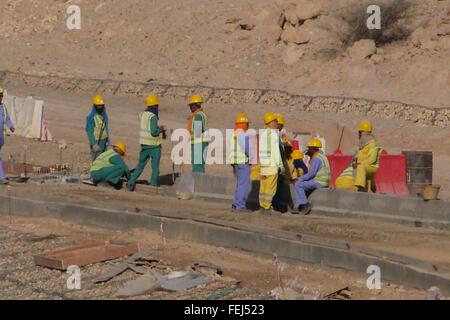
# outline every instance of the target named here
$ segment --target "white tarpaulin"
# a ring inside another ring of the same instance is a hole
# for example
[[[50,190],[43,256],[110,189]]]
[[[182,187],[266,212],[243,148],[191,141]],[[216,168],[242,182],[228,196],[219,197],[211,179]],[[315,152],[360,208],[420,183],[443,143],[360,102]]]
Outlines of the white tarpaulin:
[[[51,133],[49,132],[47,123],[44,118],[44,104],[42,100],[36,100],[31,97],[24,98],[6,95],[3,99],[9,115],[16,129],[13,135],[22,136],[28,138],[34,138],[43,141],[51,141],[52,139]]]

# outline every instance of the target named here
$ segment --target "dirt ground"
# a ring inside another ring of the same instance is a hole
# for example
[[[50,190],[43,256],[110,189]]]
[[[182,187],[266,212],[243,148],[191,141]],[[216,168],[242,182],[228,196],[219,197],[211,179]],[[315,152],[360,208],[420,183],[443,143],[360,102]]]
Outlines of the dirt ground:
[[[69,274],[64,272],[35,266],[33,260],[34,255],[60,248],[92,242],[113,241],[139,241],[144,249],[155,249],[154,257],[170,270],[180,271],[196,261],[208,261],[218,266],[223,270],[223,275],[214,277],[212,282],[204,286],[176,293],[160,291],[132,298],[137,299],[206,299],[218,291],[232,288],[231,292],[221,299],[274,299],[269,292],[278,286],[276,266],[272,260],[254,256],[233,250],[178,241],[168,240],[163,248],[159,234],[145,230],[133,230],[129,232],[122,232],[84,227],[51,219],[16,218],[0,217],[1,242],[0,269],[0,299],[113,299],[115,293],[128,281],[138,277],[134,272],[128,271],[104,284],[94,285],[91,281],[122,260],[111,261],[89,265],[81,268],[81,290],[69,290],[66,285]],[[305,298],[320,297],[349,285],[352,299],[425,299],[426,292],[383,282],[381,290],[370,290],[365,287],[366,276],[317,266],[308,266],[283,264],[281,275],[283,286],[288,287],[304,294]],[[53,235],[43,240],[39,238]],[[238,281],[240,286],[235,287]]]
[[[174,84],[242,88],[268,88],[285,90],[295,94],[358,97],[383,101],[392,100],[438,108],[448,107],[450,76],[448,57],[450,49],[450,0],[434,1],[407,0],[412,6],[408,17],[399,21],[412,30],[404,39],[379,45],[363,59],[355,59],[348,50],[352,46],[336,18],[340,8],[350,7],[359,0],[316,0],[322,7],[321,14],[301,23],[272,28],[282,11],[285,18],[288,3],[301,0],[163,0],[110,1],[88,0],[72,1],[82,9],[82,30],[67,30],[66,23],[68,2],[47,0],[4,0],[0,5],[0,71],[7,70],[43,76],[50,75],[78,78],[94,78]],[[124,209],[151,208],[258,225],[344,241],[418,258],[450,268],[450,236],[448,232],[424,228],[415,228],[380,222],[312,216],[306,217],[285,216],[275,219],[254,214],[239,216],[229,213],[229,204],[197,201],[182,202],[148,193],[131,193],[78,185],[22,185],[11,183],[13,193]],[[0,298],[49,299],[85,298],[90,299],[109,298],[132,274],[123,275],[105,287],[99,288],[91,284],[79,292],[69,292],[63,287],[67,274],[35,267],[32,262],[32,255],[45,250],[97,239],[124,238],[130,240],[144,238],[149,248],[157,245],[159,235],[140,230],[124,234],[102,230],[96,230],[45,219],[16,219],[13,225],[0,217]],[[45,143],[8,135],[1,151],[4,159],[13,156],[36,166],[66,163],[78,173],[89,170],[89,149],[84,129],[86,117],[91,109],[91,95],[18,85],[6,88],[11,95],[36,97],[45,101],[45,117],[56,141]],[[327,139],[327,154],[340,147],[345,154],[353,154],[357,141],[356,127],[362,115],[300,112],[294,108],[252,104],[234,105],[206,104],[210,128],[232,129],[236,113],[248,113],[253,129],[261,128],[264,113],[271,111],[285,114],[287,131],[317,134]],[[171,242],[168,246],[179,260],[163,252],[157,253],[175,268],[181,268],[193,259],[208,256],[227,271],[224,277],[208,287],[186,293],[188,297],[203,299],[219,288],[230,287],[235,281],[243,281],[243,286],[229,298],[263,298],[277,285],[274,268],[270,261],[229,250],[185,243]],[[442,186],[440,198],[450,202],[450,128],[423,127],[407,122],[373,118],[375,135],[385,150],[392,154],[407,150],[434,152],[434,183]],[[285,266],[286,278],[304,288],[323,293],[351,284],[354,298],[408,299],[425,297],[423,292],[386,284],[381,292],[370,292],[364,288],[365,276],[308,266]],[[144,97],[107,96],[105,98],[110,121],[111,141],[125,141],[129,150],[125,158],[131,169],[136,165],[140,148],[138,115],[144,108]],[[161,123],[170,129],[185,128],[189,112],[185,101],[162,99],[160,110]],[[287,28],[302,29],[306,24],[313,28],[307,43],[298,44],[286,39]],[[172,173],[170,154],[174,142],[164,140],[160,174]],[[88,280],[104,271],[110,263],[85,267]],[[53,240],[30,244],[29,237],[54,233],[62,236]],[[206,172],[231,175],[231,169],[225,165],[210,165]],[[158,292],[146,298],[159,299],[187,297]],[[287,54],[300,51],[297,61],[287,63]],[[176,172],[190,171],[190,164],[175,167]],[[69,147],[60,154],[59,142],[66,142]],[[141,178],[148,179],[151,171],[148,167]]]
[[[31,95],[45,101],[45,115],[56,143],[42,143],[15,137],[6,137],[6,143],[2,150],[4,158],[16,153],[23,160],[24,148],[27,147],[27,162],[42,165],[58,163],[60,155],[57,142],[63,140],[68,143],[68,149],[62,153],[63,163],[73,164],[77,172],[89,167],[89,149],[84,129],[86,116],[90,111],[90,101],[91,97],[77,93],[26,87],[9,88],[10,94],[21,96]],[[307,132],[325,137],[327,144],[327,153],[331,153],[338,147],[342,130],[343,136],[340,148],[346,154],[353,154],[357,141],[356,125],[363,118],[348,114],[314,113],[300,112],[287,108],[276,108],[254,104],[234,106],[217,104],[205,106],[210,128],[232,129],[235,115],[243,111],[249,115],[252,127],[257,129],[262,127],[262,119],[265,112],[274,111],[283,113],[286,118],[286,129],[291,132]],[[446,174],[450,169],[450,128],[421,127],[410,123],[391,120],[371,119],[374,123],[375,129],[374,134],[388,153],[395,154],[403,150],[434,151],[434,183],[442,185],[440,197],[444,200],[450,200],[450,175]],[[143,97],[129,97],[105,96],[111,125],[111,141],[123,140],[127,144],[128,150],[126,161],[131,168],[136,165],[140,148],[138,141],[138,115],[143,108]],[[160,110],[161,123],[172,129],[185,128],[189,111],[185,101],[177,100],[162,100]],[[170,154],[173,144],[169,139],[163,142],[163,154],[161,162],[161,174],[172,173]],[[207,172],[232,175],[231,169],[225,165],[210,165]],[[175,168],[178,172],[190,170],[190,164]],[[146,179],[150,178],[150,171],[148,167],[142,177]]]
[[[165,197],[155,194],[155,191],[143,190],[133,193],[122,190],[118,191],[106,188],[67,184],[59,185],[44,184],[40,185],[25,185],[12,183],[10,191],[12,195],[42,200],[71,202],[83,205],[135,212],[136,207],[141,210],[150,209],[171,213],[179,213],[194,219],[214,218],[221,220],[265,227],[271,229],[283,230],[305,235],[317,236],[322,238],[343,241],[352,245],[357,245],[412,257],[426,261],[432,264],[450,269],[450,257],[448,253],[450,246],[450,235],[448,231],[437,230],[430,228],[420,228],[364,219],[336,218],[312,215],[306,216],[299,216],[288,214],[278,217],[263,216],[255,212],[251,214],[239,215],[231,213],[229,204],[197,200],[184,201],[169,197]]]
[[[0,69],[43,75],[53,74],[66,76],[96,78],[111,78],[121,80],[157,81],[162,83],[199,84],[240,88],[249,87],[284,89],[296,94],[353,96],[381,100],[392,100],[438,107],[448,107],[450,75],[448,60],[449,46],[448,18],[450,9],[450,1],[429,1],[407,0],[416,6],[409,13],[413,18],[399,21],[417,34],[377,47],[377,59],[356,60],[346,56],[346,47],[353,45],[342,32],[346,29],[334,22],[339,15],[338,8],[352,7],[360,0],[315,0],[323,5],[322,16],[307,21],[313,26],[309,43],[296,46],[303,54],[295,64],[287,65],[282,61],[292,43],[278,40],[279,36],[273,29],[277,23],[279,9],[273,9],[276,3],[299,2],[295,0],[184,0],[135,0],[132,4],[119,0],[79,0],[68,3],[48,0],[4,0],[0,5],[0,32],[2,39]],[[81,30],[69,30],[65,24],[70,15],[65,12],[70,4],[77,4],[81,10]],[[240,29],[239,23],[250,23],[243,18],[249,15],[256,20],[254,29],[249,31]],[[361,15],[367,17],[363,9]]]

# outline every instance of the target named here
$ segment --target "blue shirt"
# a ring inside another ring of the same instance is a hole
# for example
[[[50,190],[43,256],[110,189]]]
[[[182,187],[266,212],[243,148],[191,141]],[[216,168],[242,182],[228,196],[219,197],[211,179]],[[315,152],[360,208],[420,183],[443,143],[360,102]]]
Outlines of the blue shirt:
[[[323,166],[322,160],[318,157],[316,157],[313,161],[311,166],[311,170],[305,175],[299,178],[301,179],[298,180],[302,181],[306,181],[313,180],[317,174],[318,172]]]
[[[0,104],[0,146],[3,145],[4,139],[4,132],[3,127],[4,129],[4,125],[5,111],[6,113],[6,124],[9,129],[13,128],[14,126],[5,107],[4,103]]]

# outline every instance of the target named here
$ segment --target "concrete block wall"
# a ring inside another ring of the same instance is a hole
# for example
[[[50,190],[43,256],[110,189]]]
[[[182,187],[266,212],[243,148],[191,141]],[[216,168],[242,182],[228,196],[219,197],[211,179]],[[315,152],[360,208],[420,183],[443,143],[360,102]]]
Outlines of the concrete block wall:
[[[450,203],[443,201],[430,201],[426,202],[419,198],[405,197],[398,197],[379,194],[350,192],[338,190],[322,189],[313,192],[310,198],[315,213],[340,217],[352,217],[382,219],[419,226],[428,226],[450,230]],[[188,192],[192,192],[194,197],[232,201],[236,183],[234,178],[207,174],[190,173],[182,175],[178,185],[178,190],[182,186]],[[284,212],[288,210],[294,203],[293,185],[280,181],[278,192],[274,199],[274,204],[277,209]],[[248,201],[248,207],[255,210],[259,208],[259,182],[253,180]]]
[[[357,115],[364,115],[384,119],[393,119],[405,121],[421,126],[430,126],[445,127],[450,125],[450,108],[438,108],[387,101],[377,101],[347,97],[326,97],[318,96],[314,97],[294,94],[285,91],[266,89],[219,88],[204,86],[189,86],[127,81],[122,81],[107,79],[78,79],[53,76],[37,76],[7,71],[0,71],[0,82],[4,87],[13,86],[19,86],[25,84],[31,87],[46,87],[68,91],[85,92],[91,94],[97,92],[122,96],[145,96],[149,94],[156,94],[163,98],[180,99],[186,99],[194,93],[203,95],[208,103],[222,103],[234,105],[249,103],[258,103],[264,105],[274,105],[280,107],[286,107],[292,110],[310,112],[339,113],[345,113]]]

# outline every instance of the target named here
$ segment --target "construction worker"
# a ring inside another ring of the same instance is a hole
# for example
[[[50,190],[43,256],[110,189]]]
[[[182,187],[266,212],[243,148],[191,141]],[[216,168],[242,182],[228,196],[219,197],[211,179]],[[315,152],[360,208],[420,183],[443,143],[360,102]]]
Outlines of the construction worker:
[[[292,145],[285,129],[284,130],[285,124],[285,119],[283,115],[281,114],[276,114],[278,124],[278,128],[280,132],[280,137],[283,144],[288,147],[292,147]],[[292,151],[294,150],[289,150]]]
[[[139,115],[140,123],[140,140],[141,150],[138,164],[134,171],[130,180],[127,185],[127,189],[130,191],[134,191],[137,179],[139,178],[148,162],[151,158],[152,175],[148,183],[152,186],[158,186],[159,170],[162,148],[160,135],[165,131],[164,127],[158,125],[159,117],[159,106],[160,102],[157,96],[152,95],[147,97],[145,103],[147,108]]]
[[[104,183],[108,185],[113,187],[118,190],[122,188],[122,180],[121,178],[125,176],[129,181],[131,176],[129,169],[125,163],[123,157],[126,152],[126,145],[122,142],[118,142],[113,145],[112,149],[106,151],[98,156],[96,160],[95,159],[92,165],[90,171],[92,180],[95,186],[100,183]]]
[[[0,184],[8,184],[8,181],[5,176],[3,168],[1,152],[2,147],[4,144],[4,135],[7,131],[8,128],[11,132],[14,132],[15,130],[14,126],[10,118],[6,107],[4,103],[3,104],[4,90],[1,86],[0,88],[0,131],[1,129],[0,136]]]
[[[233,168],[234,173],[237,180],[236,184],[236,188],[234,196],[234,200],[232,206],[232,211],[238,213],[252,212],[246,206],[247,198],[251,182],[250,177],[251,172],[250,155],[250,138],[246,132],[249,130],[249,118],[244,114],[240,114],[236,116],[235,123],[235,131],[231,140],[231,145],[230,162]]]
[[[295,170],[292,155],[293,150],[293,146],[285,128],[285,119],[283,115],[281,114],[276,114],[278,124],[278,128],[280,133],[280,145],[282,158],[285,159],[285,162],[291,173]],[[279,181],[280,184],[283,181]]]
[[[272,202],[277,190],[278,177],[284,168],[281,156],[280,147],[280,139],[277,118],[273,112],[268,112],[264,117],[265,129],[260,131],[259,149],[260,167],[260,189],[259,196],[261,211],[264,214],[280,214],[273,209]]]
[[[291,155],[293,162],[293,169],[291,172],[291,176],[292,180],[296,181],[299,178],[308,173],[308,168],[304,161],[304,154],[302,151],[298,150],[294,150]]]
[[[373,129],[372,122],[365,120],[358,125],[359,143],[359,149],[356,156],[356,165],[355,186],[359,192],[366,192],[370,189],[372,192],[376,192],[375,175],[379,168],[379,164],[382,147],[377,142],[375,138],[372,134]]]
[[[203,97],[196,95],[189,98],[189,106],[191,114],[188,120],[188,132],[190,133],[191,141],[191,147],[192,169],[193,172],[197,172],[204,173],[205,171],[206,152],[208,144],[210,142],[208,134],[208,122],[207,117],[202,108],[204,101]]]
[[[295,193],[298,206],[297,209],[292,211],[293,214],[307,214],[311,211],[311,207],[306,194],[319,188],[325,188],[329,187],[331,176],[330,166],[327,157],[321,152],[322,144],[319,138],[313,138],[308,145],[308,149],[306,154],[310,157],[310,169],[308,173],[300,177],[295,184]]]
[[[105,152],[107,147],[109,143],[109,124],[108,117],[106,112],[104,100],[102,96],[97,95],[93,97],[92,102],[93,106],[91,111],[87,118],[86,125],[86,130],[88,137],[90,147],[91,157],[92,162],[96,157]]]

